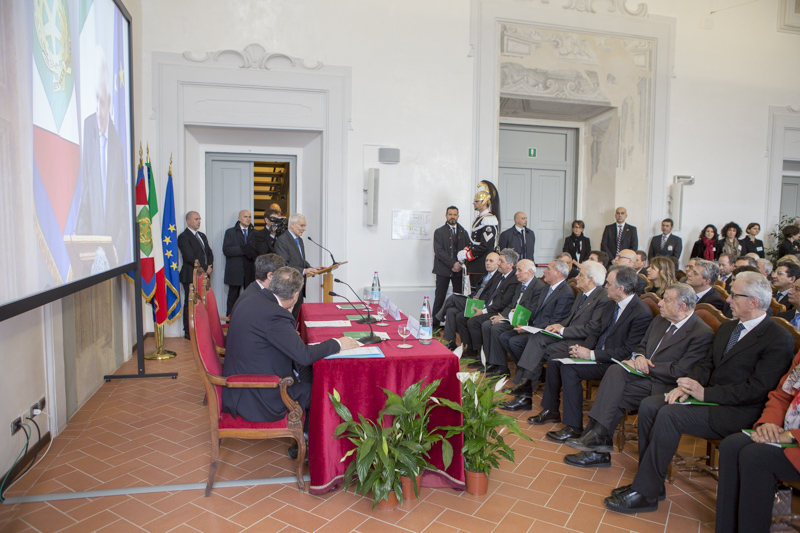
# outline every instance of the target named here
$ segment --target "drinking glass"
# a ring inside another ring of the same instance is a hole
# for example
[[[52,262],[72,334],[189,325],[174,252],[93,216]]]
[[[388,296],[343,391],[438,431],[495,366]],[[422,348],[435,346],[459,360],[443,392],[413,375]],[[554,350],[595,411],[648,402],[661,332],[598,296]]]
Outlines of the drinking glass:
[[[376,311],[376,315],[378,322],[375,326],[388,326],[388,323],[383,321],[387,314],[387,309],[380,305],[379,305]]]
[[[403,339],[403,344],[398,345],[398,348],[402,348],[406,349],[412,347],[412,345],[406,343],[406,338],[410,335],[410,331],[407,326],[404,324],[398,326],[398,333]]]

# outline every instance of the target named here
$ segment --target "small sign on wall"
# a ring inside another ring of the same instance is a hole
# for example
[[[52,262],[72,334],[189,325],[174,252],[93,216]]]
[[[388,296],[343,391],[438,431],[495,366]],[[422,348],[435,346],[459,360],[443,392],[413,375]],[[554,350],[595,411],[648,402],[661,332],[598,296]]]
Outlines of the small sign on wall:
[[[535,148],[529,148],[528,151],[528,157],[534,158],[537,157],[537,149]]]
[[[431,240],[431,211],[403,210],[393,210],[392,227],[392,240]]]

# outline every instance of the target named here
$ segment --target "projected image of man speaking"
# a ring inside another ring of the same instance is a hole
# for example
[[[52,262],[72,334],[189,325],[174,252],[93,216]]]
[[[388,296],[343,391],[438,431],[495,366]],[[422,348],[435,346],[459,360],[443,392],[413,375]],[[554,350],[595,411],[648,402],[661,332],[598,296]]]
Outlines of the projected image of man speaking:
[[[123,147],[110,115],[111,107],[110,81],[107,63],[102,48],[96,47],[97,70],[95,90],[96,96],[96,112],[87,117],[84,122],[81,167],[83,186],[75,233],[80,235],[107,236],[111,237],[112,246],[98,246],[92,268],[93,274],[118,265],[127,259],[125,255],[130,247],[131,231],[127,214],[116,210],[121,206],[126,206],[128,185]]]

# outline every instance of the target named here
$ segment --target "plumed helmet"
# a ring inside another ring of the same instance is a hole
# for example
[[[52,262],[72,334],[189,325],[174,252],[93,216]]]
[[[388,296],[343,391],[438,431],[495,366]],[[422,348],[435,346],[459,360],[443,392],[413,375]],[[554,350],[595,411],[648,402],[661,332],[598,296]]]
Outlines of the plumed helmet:
[[[493,183],[489,181],[483,180],[478,183],[478,190],[473,200],[482,203],[480,204],[485,204],[498,219],[500,218],[499,207],[499,198],[497,190]]]

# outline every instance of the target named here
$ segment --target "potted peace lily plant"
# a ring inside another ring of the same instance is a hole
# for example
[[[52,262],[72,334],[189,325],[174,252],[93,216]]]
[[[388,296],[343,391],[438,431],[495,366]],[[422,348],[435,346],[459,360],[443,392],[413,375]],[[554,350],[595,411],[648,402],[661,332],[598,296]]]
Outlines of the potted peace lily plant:
[[[500,457],[514,462],[514,451],[504,440],[503,434],[506,430],[530,442],[531,438],[522,433],[517,421],[514,417],[501,413],[497,409],[503,398],[501,391],[506,379],[498,377],[481,379],[480,372],[458,372],[457,376],[462,385],[462,406],[440,397],[440,402],[462,413],[463,419],[462,425],[443,428],[447,430],[446,438],[463,431],[464,444],[462,450],[465,462],[467,491],[476,495],[485,495],[488,484],[488,476],[492,468],[498,468]]]
[[[346,453],[342,461],[354,456],[346,468],[344,476],[345,488],[349,487],[355,476],[355,491],[364,495],[371,490],[374,499],[373,510],[376,506],[384,510],[391,510],[411,495],[412,486],[414,497],[418,497],[418,482],[424,468],[430,466],[427,460],[431,448],[437,442],[442,442],[442,452],[445,468],[449,467],[453,454],[452,446],[445,439],[439,428],[429,429],[430,413],[442,400],[431,396],[440,383],[438,379],[422,389],[423,380],[407,388],[402,397],[383,388],[387,396],[386,407],[380,411],[376,420],[368,420],[360,413],[356,421],[349,410],[342,402],[338,391],[334,390],[329,397],[337,413],[343,421],[335,430],[335,437],[348,439],[356,447]],[[401,477],[409,477],[408,488],[404,494]],[[387,418],[394,416],[390,424]]]

